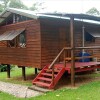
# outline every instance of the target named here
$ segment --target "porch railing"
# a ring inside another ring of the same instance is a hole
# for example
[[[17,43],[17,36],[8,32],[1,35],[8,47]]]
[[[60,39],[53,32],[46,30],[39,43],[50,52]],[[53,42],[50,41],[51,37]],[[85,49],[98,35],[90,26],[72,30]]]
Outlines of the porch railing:
[[[74,48],[68,47],[64,47],[59,53],[50,65],[49,68],[50,69],[52,69],[52,81],[54,85],[54,68],[55,64],[62,54],[63,54],[63,58],[64,56],[63,61],[64,67],[66,67],[66,61],[67,61],[71,60],[69,61],[73,60],[71,57],[71,50]],[[95,46],[97,47],[75,47],[74,50],[78,49],[82,50],[83,49],[96,49],[100,48],[100,46]],[[83,59],[88,58],[94,58],[94,56],[84,56],[82,57],[75,57],[75,60]],[[66,51],[67,51],[67,52],[66,53]],[[69,51],[70,51],[70,52],[69,53]]]
[[[52,81],[54,85],[54,68],[55,64],[62,54],[63,54],[64,59],[63,57],[64,67],[66,66],[66,58],[65,60],[66,56],[70,58],[71,54],[70,56],[71,53],[65,51],[67,50],[67,51],[72,49],[70,47],[66,48],[66,47],[62,49],[56,57],[51,64],[50,63],[49,69],[52,69]]]

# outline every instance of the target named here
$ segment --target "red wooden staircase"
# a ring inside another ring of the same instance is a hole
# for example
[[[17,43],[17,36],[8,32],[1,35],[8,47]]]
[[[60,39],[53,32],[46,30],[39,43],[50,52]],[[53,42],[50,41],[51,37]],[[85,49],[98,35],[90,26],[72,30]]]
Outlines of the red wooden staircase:
[[[48,88],[49,89],[53,89],[59,80],[62,76],[64,74],[65,70],[64,66],[54,66],[54,79],[52,76],[53,70],[48,68],[50,67],[49,66],[45,66],[47,67],[44,67],[41,71],[33,81],[32,83],[40,87]]]

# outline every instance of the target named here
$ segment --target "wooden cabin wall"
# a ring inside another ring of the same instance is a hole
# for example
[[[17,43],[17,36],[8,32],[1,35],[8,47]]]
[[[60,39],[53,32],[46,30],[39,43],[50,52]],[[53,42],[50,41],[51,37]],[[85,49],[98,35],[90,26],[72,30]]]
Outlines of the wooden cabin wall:
[[[82,46],[82,27],[80,27],[80,24],[77,24],[77,26],[76,26],[76,30],[75,30],[76,32],[75,32],[75,45],[76,47],[81,47]],[[100,33],[100,25],[95,25],[95,24],[84,24],[85,25],[85,30],[89,32],[93,32],[93,33]],[[85,46],[89,47],[88,46],[100,46],[100,37],[97,38],[95,38],[95,41],[91,41],[91,42],[85,41]],[[100,61],[100,49],[88,49],[84,51],[89,52],[91,54],[95,56],[98,58],[97,60]],[[77,55],[80,52],[80,50],[76,50]],[[80,28],[79,27],[80,27]],[[79,30],[80,30],[80,31]]]
[[[59,52],[59,39],[58,32],[57,28],[56,28],[53,26],[46,25],[42,25],[42,29],[41,32],[42,30],[41,39],[42,40],[41,45],[42,49],[40,50],[42,51],[41,54],[42,54],[41,59],[41,66],[43,67],[48,64],[52,62],[55,57],[56,57]]]
[[[62,24],[66,22],[61,20],[61,22],[55,19],[53,20],[44,19],[46,20],[41,20],[41,42],[42,40],[41,45],[42,49],[41,50],[41,55],[42,53],[41,58],[41,66],[43,67],[48,64],[50,64],[62,49],[68,45],[69,45],[68,40],[66,40],[70,38],[68,38],[69,34],[68,36],[69,31],[67,31],[67,27],[63,27],[66,26]],[[62,57],[59,59],[60,60]]]
[[[75,46],[78,47],[82,47],[82,33],[76,33],[75,38]],[[100,49],[86,49],[85,51],[91,54],[92,55],[93,55],[98,58],[98,61],[100,61]],[[89,47],[92,46],[100,46],[100,38],[95,38],[95,41],[93,42],[89,42],[85,41],[85,46]],[[82,51],[80,50],[76,50],[76,55],[80,52]]]
[[[41,65],[41,47],[40,43],[41,45],[40,40],[41,42],[40,35],[40,22],[37,20],[28,20],[30,21],[26,21],[17,23],[4,26],[1,26],[0,29],[0,34],[1,34],[7,31],[14,30],[22,28],[25,28],[26,29],[25,33],[26,31],[26,47],[24,48],[18,47],[20,48],[16,47],[16,48],[14,47],[10,48],[12,47],[3,46],[3,44],[4,43],[0,42],[0,63],[5,64],[12,64],[20,66],[30,66],[39,68],[41,67],[40,63]]]
[[[41,20],[41,66],[44,67],[46,65],[51,63],[61,50],[64,47],[70,47],[70,41],[71,43],[70,36],[70,24],[68,20],[67,21],[65,20],[59,20],[53,19],[55,20],[46,19],[45,20]],[[83,23],[81,22],[75,22],[74,25],[74,27],[75,25],[74,30],[75,46],[78,47],[82,46],[82,29]],[[86,30],[94,32],[95,31],[100,31],[99,28],[99,26],[97,25],[84,23],[85,27]],[[85,46],[92,46],[96,44],[97,45],[99,45],[99,42],[97,44],[97,40],[98,41],[100,41],[99,39],[96,39],[95,43],[89,43],[85,42]],[[94,55],[99,54],[99,50],[85,50],[88,52],[92,54],[93,53]],[[81,50],[76,50],[75,55],[76,57],[77,55],[80,51]],[[63,55],[62,57],[59,58],[63,59]],[[60,62],[60,59],[59,60]]]

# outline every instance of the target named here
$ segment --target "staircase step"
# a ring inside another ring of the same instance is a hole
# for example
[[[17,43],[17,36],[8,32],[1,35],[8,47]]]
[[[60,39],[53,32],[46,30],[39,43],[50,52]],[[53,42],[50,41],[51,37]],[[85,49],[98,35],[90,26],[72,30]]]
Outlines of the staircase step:
[[[62,76],[64,74],[65,71],[65,68],[64,67],[60,65],[58,66],[57,64],[54,68],[54,72],[56,72],[54,73],[54,83],[52,82],[52,69],[49,69],[49,67],[48,66],[46,66],[42,69],[42,71],[39,73],[36,78],[33,80],[33,84],[35,84],[37,87],[41,87],[41,88],[48,88],[48,89],[53,89],[54,87]],[[37,88],[34,89],[39,90]],[[49,70],[48,70],[49,69]]]
[[[37,82],[32,82],[35,83],[37,85],[47,87],[51,86],[50,85],[50,84],[42,82],[41,82],[35,81]]]
[[[48,72],[52,72],[52,69],[43,69]],[[54,68],[54,72],[59,72],[61,70],[55,69]]]
[[[65,68],[62,66],[55,66],[55,68],[60,69]]]
[[[46,73],[41,73],[41,75],[47,76],[51,76],[52,78],[52,74]],[[56,76],[55,73],[54,76]]]
[[[52,80],[53,79],[42,77],[37,77],[37,79],[43,80],[51,82]]]
[[[44,93],[49,92],[54,90],[52,88],[52,90],[40,87],[39,87],[35,85],[31,86],[30,86],[27,88],[33,90]]]

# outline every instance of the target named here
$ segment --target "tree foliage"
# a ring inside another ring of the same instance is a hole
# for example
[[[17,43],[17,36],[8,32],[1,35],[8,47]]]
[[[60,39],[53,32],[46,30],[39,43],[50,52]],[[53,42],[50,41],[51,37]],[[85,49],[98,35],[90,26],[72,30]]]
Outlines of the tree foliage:
[[[0,0],[2,2],[1,6],[2,4],[4,9],[8,7],[17,8],[27,9],[27,7],[23,4],[24,3],[20,1],[22,0]]]
[[[32,7],[28,8],[29,7],[25,6],[21,0],[0,0],[0,12],[1,12],[6,8],[8,7],[15,8],[23,9],[28,10],[28,9],[34,11],[39,11],[40,9],[44,9],[42,7],[42,3],[39,3],[37,2],[32,5]]]
[[[8,7],[14,8],[25,9],[29,9],[19,0],[10,0]]]
[[[0,12],[4,11],[3,10],[3,7],[0,3]]]
[[[86,14],[93,15],[100,15],[100,12],[94,7],[92,8],[86,12]]]
[[[38,11],[45,8],[42,7],[42,5],[44,3],[39,3],[37,2],[33,4],[32,7],[31,7],[28,9],[34,11]]]

